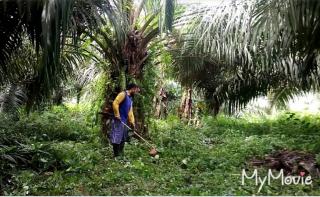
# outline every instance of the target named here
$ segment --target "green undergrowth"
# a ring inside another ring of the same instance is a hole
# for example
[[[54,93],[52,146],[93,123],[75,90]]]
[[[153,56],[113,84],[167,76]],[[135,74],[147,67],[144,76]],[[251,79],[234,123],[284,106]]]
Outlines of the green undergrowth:
[[[209,117],[203,119],[202,126],[198,128],[186,125],[174,116],[170,116],[165,120],[152,120],[150,126],[150,136],[159,151],[159,159],[148,156],[149,147],[135,139],[125,146],[125,150],[127,161],[117,161],[113,159],[111,147],[100,141],[99,127],[92,126],[81,111],[58,108],[54,111],[33,114],[28,117],[24,117],[18,122],[14,124],[5,123],[6,129],[18,134],[8,137],[20,141],[33,151],[30,157],[38,165],[15,167],[15,163],[6,162],[13,166],[6,167],[10,176],[2,187],[3,193],[7,195],[253,195],[320,195],[318,179],[313,179],[312,186],[300,185],[282,186],[276,183],[263,187],[259,194],[258,188],[252,180],[245,185],[241,185],[241,173],[243,169],[254,170],[247,162],[254,157],[261,157],[274,151],[283,149],[307,151],[316,154],[319,158],[320,146],[320,119],[315,116],[302,116],[298,114],[286,113],[274,119],[238,119],[220,116],[216,119]],[[7,142],[7,147],[14,147],[18,144]],[[260,170],[265,173],[265,168]],[[4,131],[2,126],[0,131]]]

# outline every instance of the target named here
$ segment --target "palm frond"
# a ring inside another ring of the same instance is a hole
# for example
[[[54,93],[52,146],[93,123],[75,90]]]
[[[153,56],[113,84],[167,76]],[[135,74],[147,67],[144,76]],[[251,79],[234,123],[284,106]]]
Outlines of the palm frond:
[[[9,84],[0,94],[0,112],[11,115],[16,116],[17,116],[18,112],[18,111],[23,104],[25,104],[27,97],[23,88],[18,86],[17,84]]]
[[[181,58],[179,69],[186,79],[195,79],[199,73],[204,72],[208,64],[202,61],[202,56],[213,66],[218,68],[218,73],[212,73],[212,80],[205,78],[197,84],[203,84],[209,98],[216,97],[220,103],[227,104],[229,112],[242,108],[253,98],[261,95],[265,95],[272,90],[278,90],[279,83],[281,86],[280,91],[294,90],[302,92],[319,89],[319,52],[318,41],[314,41],[318,34],[318,24],[320,15],[318,1],[289,0],[283,1],[270,0],[266,1],[258,0],[248,1],[227,1],[211,6],[201,7],[186,14],[185,18],[181,17],[176,24],[180,31],[180,38],[175,38],[179,45],[176,50],[181,52],[174,55]],[[285,95],[289,97],[289,93],[279,96],[277,100],[286,100]],[[193,64],[189,59],[194,57]]]
[[[100,17],[97,13],[101,12],[103,1],[63,0],[52,0],[48,1],[42,0],[12,0],[0,2],[0,11],[2,16],[0,20],[1,34],[4,38],[0,45],[0,75],[10,76],[10,68],[7,64],[14,50],[22,45],[26,34],[36,48],[37,53],[43,56],[39,59],[43,62],[39,65],[35,79],[35,84],[41,84],[42,88],[35,92],[39,95],[48,97],[52,92],[54,88],[58,87],[62,79],[65,79],[70,70],[65,63],[60,62],[64,48],[64,44],[67,43],[67,35],[72,35],[74,44],[76,39],[85,28],[95,27],[98,22]]]

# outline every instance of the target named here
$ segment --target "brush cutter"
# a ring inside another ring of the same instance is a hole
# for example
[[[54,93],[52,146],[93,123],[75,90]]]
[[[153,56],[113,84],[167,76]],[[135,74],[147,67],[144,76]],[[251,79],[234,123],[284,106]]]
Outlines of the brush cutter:
[[[158,152],[156,148],[140,135],[134,130],[126,124],[125,123],[121,121],[121,123],[125,126],[130,130],[134,132],[133,133],[141,139],[151,148],[149,152],[149,155],[155,157],[153,156],[157,155]]]

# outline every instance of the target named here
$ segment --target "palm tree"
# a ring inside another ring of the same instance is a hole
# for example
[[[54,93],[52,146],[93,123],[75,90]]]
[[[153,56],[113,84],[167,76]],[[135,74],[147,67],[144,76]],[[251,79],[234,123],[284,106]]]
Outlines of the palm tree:
[[[44,98],[48,98],[53,93],[54,89],[59,87],[61,83],[72,71],[73,62],[75,57],[80,57],[75,50],[67,54],[65,48],[65,44],[75,42],[80,35],[78,32],[83,28],[94,27],[97,23],[97,14],[101,9],[101,5],[103,1],[66,0],[11,0],[9,1],[0,1],[0,35],[2,40],[0,44],[0,86],[21,78],[21,73],[19,69],[10,65],[14,55],[18,49],[26,45],[26,40],[30,40],[32,48],[36,51],[33,57],[38,62],[37,65],[21,61],[19,67],[23,67],[27,70],[34,70],[33,78],[29,81],[27,85],[30,92],[28,100],[29,106],[33,105],[36,100],[40,101]]]
[[[124,90],[128,81],[135,81],[140,82],[143,78],[143,71],[150,54],[148,51],[152,46],[152,42],[156,40],[158,35],[165,33],[171,30],[174,13],[174,8],[175,2],[172,0],[142,0],[135,4],[133,0],[115,0],[105,3],[106,11],[102,16],[102,22],[104,25],[100,27],[95,31],[84,31],[94,42],[93,47],[100,51],[110,64],[109,70],[111,80],[117,83],[111,84],[105,89],[107,90],[103,110],[107,107],[111,108],[111,102],[120,90]],[[145,125],[142,102],[138,102],[136,106],[137,126],[142,133],[147,133]],[[107,117],[103,117],[102,122],[106,122]]]
[[[189,24],[186,28],[182,28],[181,33],[183,38],[178,48],[181,52],[177,57],[183,60],[180,73],[185,77],[198,80],[207,86],[208,99],[214,97],[220,106],[223,102],[228,105],[229,112],[242,107],[251,99],[274,90],[287,94],[276,98],[287,98],[291,94],[301,91],[319,90],[319,42],[318,37],[320,29],[320,2],[315,0],[308,1],[302,0],[287,0],[283,1],[269,0],[250,0],[248,1],[229,1],[210,7],[200,7],[201,12],[194,11],[190,14],[196,18],[188,21],[180,20],[184,24]],[[218,69],[212,74],[212,78],[197,79],[198,75],[213,65]],[[192,61],[197,63],[189,63],[185,67],[189,57],[194,57]],[[293,91],[281,91],[284,89],[290,89]],[[202,61],[204,56],[207,61]]]

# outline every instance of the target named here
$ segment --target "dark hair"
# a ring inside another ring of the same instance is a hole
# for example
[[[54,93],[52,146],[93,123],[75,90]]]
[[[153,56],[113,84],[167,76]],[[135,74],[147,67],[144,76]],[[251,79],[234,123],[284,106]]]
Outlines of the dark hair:
[[[133,88],[139,88],[139,86],[133,83],[129,83],[131,84],[128,84],[126,89],[129,90]]]

